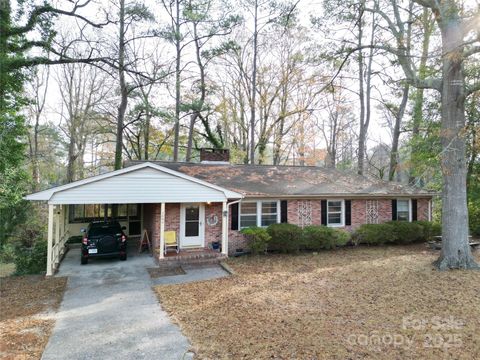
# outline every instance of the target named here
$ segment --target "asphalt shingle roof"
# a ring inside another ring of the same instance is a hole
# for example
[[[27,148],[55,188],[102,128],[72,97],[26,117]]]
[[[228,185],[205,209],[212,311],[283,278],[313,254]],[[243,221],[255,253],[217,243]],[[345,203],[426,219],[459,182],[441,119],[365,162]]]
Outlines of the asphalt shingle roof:
[[[226,164],[151,161],[151,162],[233,191],[244,193],[247,197],[262,196],[270,197],[293,196],[338,196],[342,195],[367,196],[424,196],[429,197],[436,194],[419,188],[359,175],[352,172],[328,168],[308,166],[243,165]],[[141,163],[141,161],[130,161],[127,166]]]

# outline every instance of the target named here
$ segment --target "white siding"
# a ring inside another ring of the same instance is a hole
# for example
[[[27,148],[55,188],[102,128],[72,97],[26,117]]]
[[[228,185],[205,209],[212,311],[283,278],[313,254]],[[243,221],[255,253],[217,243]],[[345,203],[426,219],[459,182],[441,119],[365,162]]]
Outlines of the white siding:
[[[140,169],[81,185],[54,193],[50,200],[51,204],[86,204],[109,203],[142,203],[173,202],[220,202],[226,199],[225,194],[221,191],[209,187],[150,167],[146,167]]]

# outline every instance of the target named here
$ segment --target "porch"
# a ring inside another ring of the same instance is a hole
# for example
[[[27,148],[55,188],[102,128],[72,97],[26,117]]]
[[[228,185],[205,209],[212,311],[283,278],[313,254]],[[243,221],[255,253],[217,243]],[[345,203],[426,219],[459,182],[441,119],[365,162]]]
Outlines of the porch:
[[[216,257],[228,255],[228,219],[229,205],[239,201],[243,195],[151,163],[138,165],[96,176],[26,196],[26,200],[42,200],[48,202],[48,234],[47,275],[52,275],[58,267],[65,251],[65,244],[70,236],[80,235],[80,228],[87,225],[92,217],[84,216],[83,221],[75,221],[76,207],[83,210],[84,215],[92,213],[94,218],[115,219],[127,228],[127,234],[131,237],[141,235],[146,229],[158,261],[164,261],[166,257],[164,252],[166,231],[175,231],[179,254],[166,254],[169,259],[185,260],[189,258],[213,256],[214,243],[220,245],[221,253],[215,253]],[[127,214],[121,220],[118,216],[118,212],[122,205]]]

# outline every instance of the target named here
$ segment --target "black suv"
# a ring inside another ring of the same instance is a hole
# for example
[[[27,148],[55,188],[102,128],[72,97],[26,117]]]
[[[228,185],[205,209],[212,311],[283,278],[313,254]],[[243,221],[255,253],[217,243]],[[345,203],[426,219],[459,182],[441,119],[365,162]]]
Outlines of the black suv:
[[[126,227],[121,227],[117,221],[95,221],[90,223],[87,229],[82,229],[83,236],[81,254],[81,264],[87,264],[89,258],[96,257],[119,256],[120,260],[127,260],[127,255],[126,251],[127,247],[127,237],[123,231]]]

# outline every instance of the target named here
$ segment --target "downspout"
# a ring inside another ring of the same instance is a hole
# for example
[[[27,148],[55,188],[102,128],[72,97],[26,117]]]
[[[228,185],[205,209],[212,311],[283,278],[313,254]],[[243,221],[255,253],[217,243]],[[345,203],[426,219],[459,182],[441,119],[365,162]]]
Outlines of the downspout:
[[[229,208],[230,206],[241,202],[245,196],[243,193],[242,196],[240,199],[231,202],[227,202],[227,208],[226,213],[223,214],[224,218],[225,220],[226,218],[226,235],[225,233],[226,238],[225,240],[228,247],[229,239],[229,228],[228,224],[229,214]],[[228,253],[227,251],[227,255],[228,257]]]

